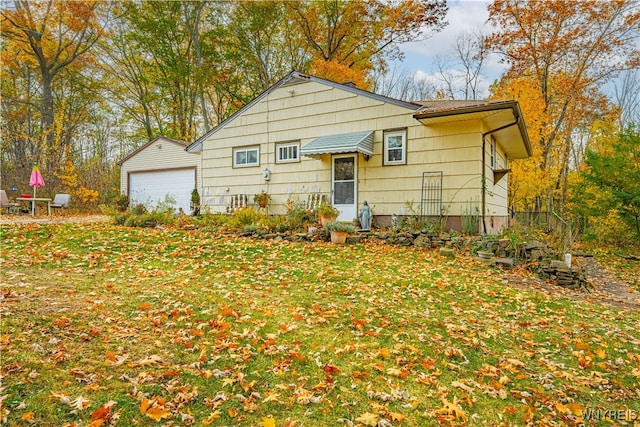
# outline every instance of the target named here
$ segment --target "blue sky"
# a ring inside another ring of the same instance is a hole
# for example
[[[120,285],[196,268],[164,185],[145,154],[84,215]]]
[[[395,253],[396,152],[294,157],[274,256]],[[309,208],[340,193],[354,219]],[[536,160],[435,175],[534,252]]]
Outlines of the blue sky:
[[[492,33],[492,27],[486,22],[488,15],[487,7],[490,2],[485,0],[455,0],[448,2],[449,9],[446,20],[450,23],[442,31],[423,41],[407,43],[400,47],[405,56],[404,61],[399,65],[399,69],[410,73],[419,78],[428,78],[436,73],[435,58],[439,55],[451,55],[453,51],[452,45],[460,32],[481,30],[487,34]],[[504,65],[500,64],[496,55],[489,57],[485,64],[483,73],[487,80],[487,85],[497,78],[505,69]]]

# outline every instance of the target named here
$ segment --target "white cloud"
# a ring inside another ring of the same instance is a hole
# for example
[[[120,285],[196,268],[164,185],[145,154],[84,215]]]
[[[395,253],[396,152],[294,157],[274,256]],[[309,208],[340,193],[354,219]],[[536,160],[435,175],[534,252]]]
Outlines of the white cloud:
[[[485,0],[456,0],[448,3],[449,9],[446,19],[449,23],[442,31],[423,41],[407,43],[400,47],[406,57],[400,66],[418,79],[436,80],[437,69],[435,65],[437,56],[452,56],[454,51],[453,45],[457,36],[462,32],[479,31],[488,34],[493,31],[493,27],[487,22],[488,14],[487,6],[489,2]],[[489,55],[483,66],[483,86],[487,86],[500,76],[505,69],[504,65],[499,63],[499,58],[495,55]]]

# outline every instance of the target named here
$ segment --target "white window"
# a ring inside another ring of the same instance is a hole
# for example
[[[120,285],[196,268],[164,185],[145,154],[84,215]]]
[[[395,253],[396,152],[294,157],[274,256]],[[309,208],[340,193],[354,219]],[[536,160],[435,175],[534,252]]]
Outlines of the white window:
[[[276,163],[296,162],[300,162],[299,151],[299,142],[287,142],[289,143],[276,144]]]
[[[233,167],[240,167],[259,166],[259,147],[242,147],[240,148],[235,148],[233,151]]]
[[[496,161],[497,150],[495,137],[494,139],[493,135],[491,138],[491,147],[490,160],[490,164],[493,169],[496,169],[497,162]]]
[[[406,164],[406,130],[396,130],[392,131],[388,131],[384,132],[384,156],[383,165],[389,165]]]

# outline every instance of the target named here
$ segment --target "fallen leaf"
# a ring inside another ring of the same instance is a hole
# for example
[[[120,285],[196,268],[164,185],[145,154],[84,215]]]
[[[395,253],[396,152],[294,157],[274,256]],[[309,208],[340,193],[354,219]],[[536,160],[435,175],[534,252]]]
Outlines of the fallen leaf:
[[[158,406],[156,399],[151,399],[143,398],[141,402],[140,409],[140,413],[149,417],[159,422],[162,418],[171,418],[171,412],[166,408]]]
[[[328,374],[335,374],[339,372],[339,368],[338,368],[335,366],[327,364],[325,364],[323,368],[324,372]]]
[[[441,415],[452,417],[455,421],[460,419],[464,421],[467,419],[466,415],[464,411],[457,403],[457,399],[455,397],[453,402],[450,402],[445,399],[442,399],[443,403],[444,403],[444,407],[439,409],[435,411],[436,414]]]
[[[151,407],[143,414],[157,421],[159,421],[164,418],[169,418],[171,417],[171,413],[168,409],[157,407]]]
[[[156,355],[152,355],[148,357],[137,362],[131,363],[132,367],[141,366],[148,366],[162,363],[162,360],[160,356]]]
[[[362,424],[366,426],[370,426],[374,427],[377,426],[378,422],[378,416],[372,413],[370,413],[366,412],[361,415],[355,419],[355,421]]]
[[[202,424],[205,425],[210,425],[219,418],[220,418],[221,414],[221,412],[220,410],[216,410],[210,414],[207,418],[202,421]]]
[[[76,409],[81,410],[82,410],[91,405],[91,401],[89,399],[85,399],[83,396],[79,396],[73,401],[72,401],[70,406]]]

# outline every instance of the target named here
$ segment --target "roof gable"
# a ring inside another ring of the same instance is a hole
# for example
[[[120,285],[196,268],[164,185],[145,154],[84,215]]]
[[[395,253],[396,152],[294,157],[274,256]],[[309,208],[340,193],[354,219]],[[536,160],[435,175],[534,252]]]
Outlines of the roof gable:
[[[414,112],[420,109],[421,105],[417,103],[404,101],[380,95],[360,89],[351,85],[338,83],[296,71],[293,71],[270,87],[218,125],[199,138],[186,148],[188,152],[197,152],[201,151],[203,142],[209,137],[223,128],[246,111],[264,99],[276,89],[309,82],[313,82],[352,93],[372,99],[402,107]]]
[[[163,136],[158,136],[139,147],[119,161],[118,164],[120,166],[128,160],[143,151],[150,146],[154,144],[159,141],[175,144],[179,146],[183,149],[186,150],[188,144],[186,142],[177,140]]]

